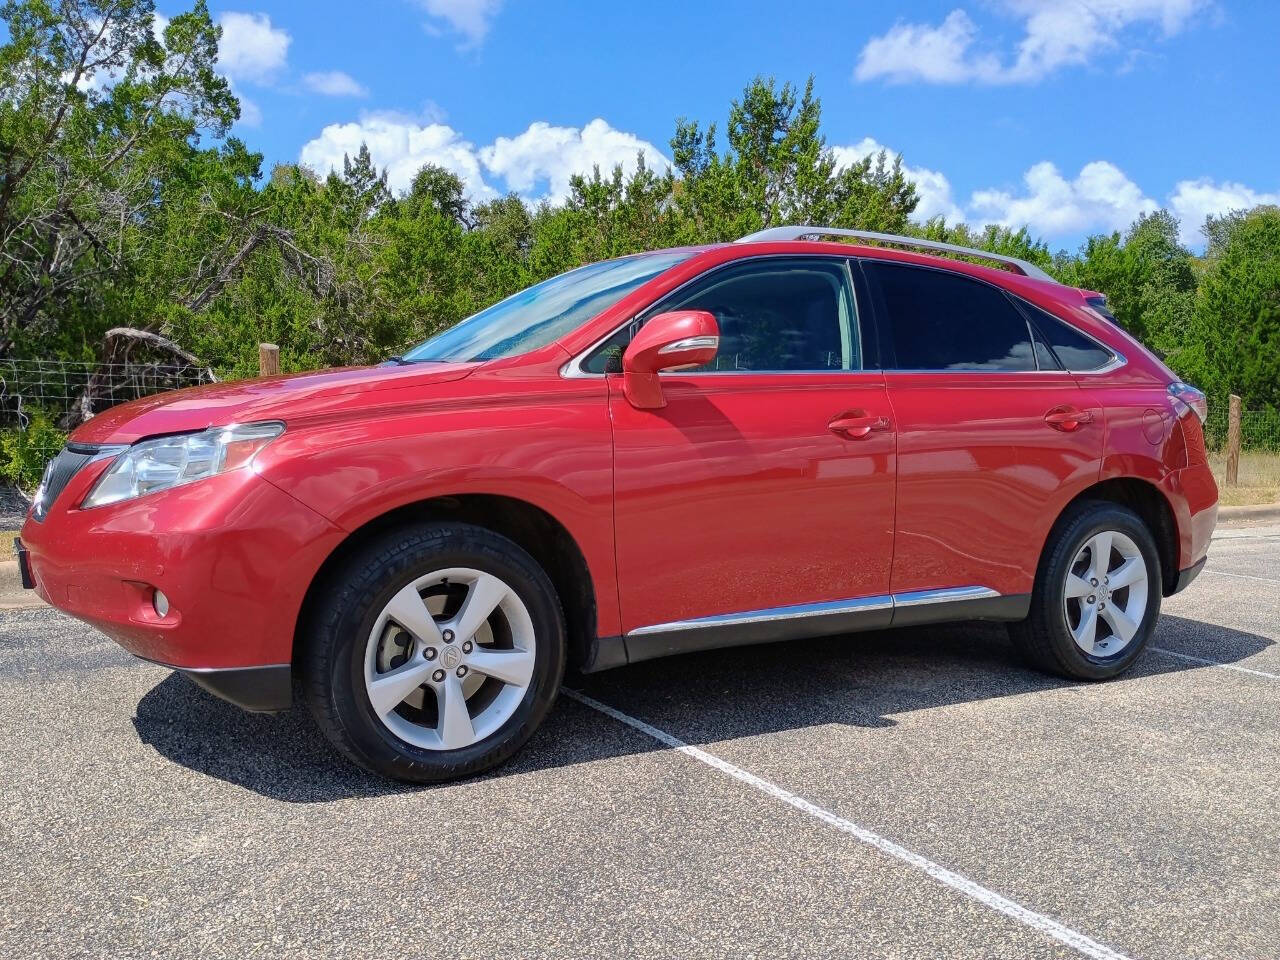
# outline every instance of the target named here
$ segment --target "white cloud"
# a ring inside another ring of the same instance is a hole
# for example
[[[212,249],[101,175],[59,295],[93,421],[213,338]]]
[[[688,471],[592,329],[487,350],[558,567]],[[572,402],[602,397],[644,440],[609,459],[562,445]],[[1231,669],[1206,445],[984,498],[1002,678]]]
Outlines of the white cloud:
[[[953,198],[951,185],[944,173],[926,168],[909,166],[904,163],[902,172],[915,183],[919,201],[912,218],[922,223],[938,215],[944,216],[948,223],[954,223],[964,219],[964,212]],[[839,168],[846,167],[871,155],[886,151],[891,162],[896,153],[869,136],[851,146],[838,146],[831,148]]]
[[[472,198],[482,200],[494,197],[496,192],[485,183],[474,146],[449,126],[437,123],[421,123],[414,119],[393,114],[367,114],[358,122],[325,126],[318,137],[303,145],[300,161],[323,174],[332,169],[342,171],[344,155],[356,156],[362,143],[367,144],[374,163],[388,171],[388,181],[393,190],[402,191],[408,189],[414,176],[423,165],[430,163],[446,168],[459,176]]]
[[[1228,181],[1219,183],[1206,177],[1178,182],[1170,197],[1169,206],[1180,222],[1182,243],[1197,247],[1205,243],[1202,229],[1206,216],[1218,216],[1234,210],[1250,209],[1259,205],[1280,205],[1280,192],[1274,193],[1259,192],[1240,183]]]
[[[261,110],[255,102],[240,92],[232,89],[239,102],[240,108],[239,124],[252,128],[257,128],[261,126],[263,117]]]
[[[938,26],[898,23],[883,36],[873,37],[862,49],[854,76],[861,81],[884,79],[895,83],[916,80],[934,83],[957,83],[979,78],[990,82],[1000,74],[1000,64],[993,55],[971,57],[969,51],[977,31],[976,26],[964,10],[955,9]]]
[[[328,125],[301,149],[300,162],[325,174],[329,169],[341,170],[343,155],[354,156],[362,143],[367,144],[375,164],[388,170],[388,183],[395,191],[408,189],[416,172],[426,163],[438,164],[460,176],[471,199],[484,201],[499,193],[484,176],[485,171],[533,204],[544,198],[559,203],[568,196],[570,177],[576,173],[589,173],[597,163],[606,175],[617,163],[634,170],[637,153],[642,150],[651,169],[665,169],[670,163],[654,145],[610,126],[604,119],[595,119],[582,128],[553,126],[539,120],[513,138],[501,137],[479,149],[450,126],[433,120],[390,113],[364,114],[358,122]]]
[[[670,166],[670,162],[654,145],[631,134],[612,128],[605,120],[596,118],[582,128],[554,126],[542,121],[532,123],[524,132],[512,138],[500,137],[480,151],[480,158],[490,172],[505,179],[508,187],[530,198],[536,186],[544,181],[548,186],[544,197],[558,203],[568,196],[570,177],[576,173],[589,173],[596,164],[606,176],[619,163],[628,171],[634,169],[637,154],[643,152],[648,167],[661,171]]]
[[[514,137],[500,137],[480,148],[435,116],[408,116],[391,113],[367,113],[357,122],[328,125],[301,149],[300,162],[323,173],[342,169],[343,155],[354,156],[367,143],[375,164],[387,170],[391,189],[404,192],[423,165],[433,163],[457,174],[472,201],[488,201],[504,190],[514,190],[531,204],[546,199],[558,204],[566,198],[573,173],[589,173],[595,164],[606,174],[618,163],[632,171],[638,151],[642,151],[650,168],[662,170],[671,164],[655,146],[598,118],[581,128],[556,126],[539,120]],[[904,164],[904,172],[916,185],[921,200],[912,218],[920,223],[940,214],[950,223],[966,222],[977,228],[992,223],[1015,229],[1023,227],[1053,243],[1074,240],[1086,234],[1125,229],[1141,214],[1153,212],[1160,206],[1115,164],[1100,160],[1088,163],[1070,180],[1050,161],[1041,161],[1025,171],[1022,189],[990,188],[973,191],[966,203],[958,199],[950,179],[941,171]],[[1165,203],[1181,221],[1183,243],[1201,246],[1200,228],[1206,216],[1266,204],[1280,205],[1280,192],[1262,192],[1239,183],[1204,178],[1179,182]],[[889,149],[869,136],[856,143],[831,148],[840,167]],[[242,98],[243,123],[261,122],[255,106]]]
[[[485,38],[494,19],[502,6],[503,0],[418,0],[419,5],[424,8],[429,17],[428,28],[432,33],[439,33],[438,23],[442,22],[464,38],[463,48],[478,47]]]
[[[1033,165],[1023,177],[1027,192],[1018,195],[998,188],[973,192],[969,207],[972,221],[976,224],[995,223],[1015,229],[1027,224],[1033,232],[1051,237],[1077,234],[1090,231],[1124,229],[1142,213],[1154,211],[1159,206],[1114,164],[1104,161],[1096,161],[1086,164],[1074,180],[1066,180],[1053,163],[1046,161]]]
[[[981,47],[977,25],[962,8],[953,9],[939,25],[897,22],[886,34],[872,38],[862,49],[854,75],[860,81],[882,79],[892,82],[964,83],[1002,84],[1035,82],[1060,68],[1096,62],[1102,53],[1121,49],[1122,34],[1133,26],[1146,26],[1166,37],[1181,31],[1196,14],[1210,6],[1211,0],[1003,0],[999,5],[1006,15],[1022,22],[1024,33],[1015,51],[997,52]],[[1130,43],[1128,64],[1136,54]]]
[[[367,97],[369,90],[349,75],[341,71],[322,71],[308,73],[303,76],[302,81],[305,87],[313,92],[328,96]]]
[[[287,31],[272,26],[269,16],[261,13],[226,12],[219,17],[219,24],[222,29],[222,38],[219,47],[218,62],[221,72],[232,79],[266,84],[286,65],[287,53],[292,39]]]

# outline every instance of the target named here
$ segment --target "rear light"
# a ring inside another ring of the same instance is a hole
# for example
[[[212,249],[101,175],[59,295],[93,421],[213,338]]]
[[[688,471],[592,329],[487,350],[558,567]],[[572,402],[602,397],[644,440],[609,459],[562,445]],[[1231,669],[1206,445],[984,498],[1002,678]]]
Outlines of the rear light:
[[[1185,408],[1194,413],[1202,424],[1206,421],[1208,413],[1207,397],[1202,391],[1188,384],[1181,382],[1170,383],[1167,389],[1172,401],[1175,411],[1181,416]]]

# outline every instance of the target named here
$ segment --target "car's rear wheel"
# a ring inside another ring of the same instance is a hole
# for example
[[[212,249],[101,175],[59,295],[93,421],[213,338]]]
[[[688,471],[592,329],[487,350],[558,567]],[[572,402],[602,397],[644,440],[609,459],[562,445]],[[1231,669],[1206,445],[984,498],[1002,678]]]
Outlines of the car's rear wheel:
[[[319,725],[337,748],[358,764],[383,775],[415,782],[432,782],[480,773],[510,757],[532,734],[552,704],[564,671],[564,621],[552,583],[533,559],[511,540],[487,530],[462,523],[401,529],[369,545],[339,570],[314,614],[301,665],[307,699]]]
[[[1041,561],[1033,591],[1031,610],[1026,620],[1011,626],[1011,635],[1026,657],[1037,667],[1072,679],[1101,680],[1116,676],[1130,667],[1150,638],[1159,614],[1161,575],[1159,555],[1151,532],[1134,512],[1117,504],[1099,501],[1084,501],[1070,507],[1055,527]]]

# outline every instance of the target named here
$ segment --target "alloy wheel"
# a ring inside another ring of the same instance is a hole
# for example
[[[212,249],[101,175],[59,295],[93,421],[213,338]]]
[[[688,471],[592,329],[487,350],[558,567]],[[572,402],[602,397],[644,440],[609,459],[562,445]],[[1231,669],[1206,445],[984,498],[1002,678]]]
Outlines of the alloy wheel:
[[[391,733],[412,746],[435,751],[460,749],[478,742],[498,731],[515,713],[530,686],[534,674],[536,643],[530,613],[516,591],[497,576],[470,568],[449,568],[423,575],[400,589],[377,616],[367,641],[364,669],[365,688],[373,711]]]
[[[1078,647],[1087,655],[1097,658],[1111,658],[1123,651],[1138,633],[1147,608],[1149,584],[1147,563],[1136,543],[1123,532],[1105,529],[1091,537],[1079,548],[1066,576],[1063,607],[1067,628]]]

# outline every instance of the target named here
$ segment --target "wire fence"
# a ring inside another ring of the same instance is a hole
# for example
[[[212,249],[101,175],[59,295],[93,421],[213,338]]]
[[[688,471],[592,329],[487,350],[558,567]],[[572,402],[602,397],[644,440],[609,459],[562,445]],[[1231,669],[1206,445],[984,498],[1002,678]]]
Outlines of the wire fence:
[[[1205,427],[1206,443],[1223,502],[1229,504],[1265,503],[1280,500],[1280,410],[1242,410],[1240,418],[1241,450],[1239,460],[1237,483],[1231,486],[1226,484],[1227,464],[1227,441],[1229,429],[1229,410],[1227,402],[1212,403]]]
[[[210,382],[214,379],[210,371],[180,359],[155,358],[116,363],[80,363],[51,360],[0,359],[0,475],[29,492],[38,481],[45,464],[62,449],[66,433],[90,417],[120,403],[170,390]]]

